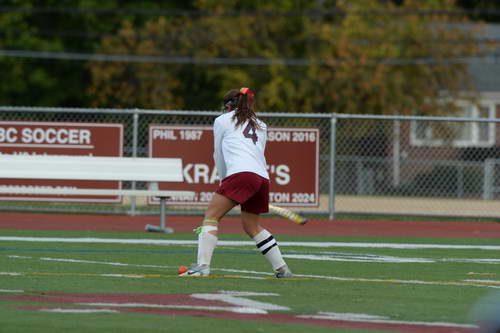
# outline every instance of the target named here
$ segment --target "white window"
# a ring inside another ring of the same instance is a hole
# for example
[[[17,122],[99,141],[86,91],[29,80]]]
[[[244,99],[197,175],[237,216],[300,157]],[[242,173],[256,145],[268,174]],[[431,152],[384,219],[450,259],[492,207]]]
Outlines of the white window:
[[[411,121],[411,128],[410,143],[415,146],[442,146],[449,145],[457,147],[487,147],[495,145],[495,123],[491,122],[458,122],[424,121]],[[483,103],[478,106],[467,104],[459,104],[459,111],[453,112],[452,117],[483,119],[493,119],[495,116],[495,104],[491,103]]]

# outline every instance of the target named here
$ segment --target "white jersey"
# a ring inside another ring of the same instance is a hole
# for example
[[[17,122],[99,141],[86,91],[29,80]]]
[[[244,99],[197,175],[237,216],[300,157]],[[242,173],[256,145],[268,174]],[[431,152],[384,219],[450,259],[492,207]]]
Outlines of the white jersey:
[[[260,129],[253,130],[250,126],[248,121],[237,127],[235,127],[236,120],[232,120],[236,111],[233,111],[223,114],[215,119],[214,124],[214,159],[218,174],[221,180],[233,174],[241,172],[252,172],[269,180],[269,176],[266,167],[266,162],[264,154],[267,137],[267,127],[265,123],[259,120],[258,121]]]

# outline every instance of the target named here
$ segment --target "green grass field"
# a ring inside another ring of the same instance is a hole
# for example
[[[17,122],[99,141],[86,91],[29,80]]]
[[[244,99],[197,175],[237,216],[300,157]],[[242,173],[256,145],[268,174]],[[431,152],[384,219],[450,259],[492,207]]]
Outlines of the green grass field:
[[[478,300],[500,286],[500,265],[498,241],[493,239],[389,239],[362,237],[304,236],[277,236],[282,251],[296,278],[280,280],[273,278],[268,264],[244,235],[222,235],[213,260],[212,276],[205,278],[177,277],[177,267],[195,262],[196,253],[195,236],[191,234],[114,233],[10,230],[1,230],[0,235],[0,332],[61,332],[154,332],[163,331],[192,332],[198,330],[224,332],[319,332],[411,332],[406,329],[426,323],[431,329],[435,323],[447,328],[468,330],[471,323],[467,315]],[[388,325],[402,325],[399,331],[376,325],[383,322]],[[447,245],[466,245],[470,247],[453,247]],[[313,248],[311,242],[322,242]],[[314,321],[312,316],[323,317]]]

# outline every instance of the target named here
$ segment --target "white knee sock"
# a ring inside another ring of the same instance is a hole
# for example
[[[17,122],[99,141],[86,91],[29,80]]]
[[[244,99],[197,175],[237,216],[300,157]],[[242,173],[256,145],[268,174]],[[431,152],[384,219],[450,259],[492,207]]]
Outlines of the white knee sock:
[[[218,230],[217,226],[210,225],[206,225],[201,227],[201,231],[198,236],[198,248],[197,265],[210,265],[212,256],[217,243],[218,237],[208,232],[211,231],[216,231]]]
[[[276,241],[272,235],[266,230],[264,229],[254,237],[255,242],[258,249],[262,253],[272,266],[273,270],[276,270],[286,264],[282,257],[282,256]]]

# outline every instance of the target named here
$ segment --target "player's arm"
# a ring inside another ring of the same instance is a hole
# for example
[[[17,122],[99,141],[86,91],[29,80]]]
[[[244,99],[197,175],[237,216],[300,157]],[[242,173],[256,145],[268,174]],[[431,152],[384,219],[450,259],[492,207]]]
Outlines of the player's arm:
[[[213,134],[214,132],[214,160],[217,171],[218,177],[219,175],[220,180],[224,179],[226,174],[226,166],[224,160],[222,149],[222,141],[224,133],[224,127],[220,118],[217,118],[214,123]]]
[[[261,122],[260,125],[262,129],[262,135],[260,135],[261,143],[263,145],[264,151],[266,146],[267,140],[267,125],[263,122]]]

